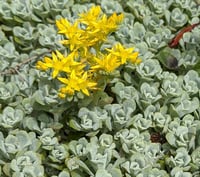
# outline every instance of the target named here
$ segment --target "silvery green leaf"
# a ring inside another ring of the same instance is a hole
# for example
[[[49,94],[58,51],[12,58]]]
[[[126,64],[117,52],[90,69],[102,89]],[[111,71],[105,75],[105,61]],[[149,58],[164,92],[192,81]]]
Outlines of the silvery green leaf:
[[[171,111],[177,113],[177,115],[181,117],[185,115],[193,112],[197,109],[199,108],[199,99],[196,97],[194,97],[194,98],[190,100],[188,99],[182,99],[181,103],[177,103],[176,105],[171,105]]]
[[[109,1],[103,0],[101,2],[102,9],[105,11],[106,14],[121,13],[123,12],[123,9],[120,3],[116,1],[112,0]]]
[[[43,177],[44,175],[44,169],[42,165],[41,164],[41,156],[35,152],[33,151],[27,151],[25,152],[20,154],[20,152],[16,157],[16,158],[12,160],[10,166],[14,173],[17,172],[21,172],[27,175],[27,174],[31,174],[34,177]]]
[[[23,111],[19,109],[15,109],[11,107],[7,106],[9,107],[4,108],[4,109],[2,113],[1,115],[0,113],[0,125],[5,128],[9,128],[7,129],[13,128],[20,122],[21,122],[24,117],[24,113]]]
[[[153,79],[154,76],[155,78],[155,76],[160,74],[162,71],[162,69],[160,65],[158,60],[153,59],[149,59],[147,60],[146,60],[136,67],[136,70],[139,75],[140,77],[141,75],[141,78],[148,81]]]
[[[20,90],[21,91],[25,91],[25,92],[29,90],[30,86],[31,87],[26,79],[30,79],[29,78],[25,76],[26,75],[20,73],[19,75],[16,75],[12,77],[12,80],[14,80],[14,78],[17,85]]]
[[[0,72],[3,72],[7,67],[8,69],[9,63],[9,62],[4,59],[0,58]],[[2,82],[1,79],[0,82]]]
[[[144,170],[141,170],[143,171],[136,176],[139,177],[150,177],[148,176],[155,177],[169,177],[169,175],[165,170],[161,170],[157,168],[144,168]]]
[[[28,128],[30,130],[40,132],[41,131],[40,128],[38,124],[38,122],[35,118],[31,117],[25,117],[23,121],[22,120],[23,126],[24,128]]]
[[[62,39],[62,36],[57,34],[57,32],[54,26],[52,25],[38,24],[37,27],[37,29],[39,33],[40,34],[38,39],[40,44],[44,47],[51,48],[55,48],[55,45],[60,47],[62,46],[59,41]]]
[[[183,65],[186,69],[188,67],[195,66],[198,62],[200,58],[197,54],[198,53],[194,50],[189,50],[188,48],[188,51],[183,53],[182,56],[181,60],[179,61],[179,65]]]
[[[41,83],[40,89],[34,92],[33,96],[32,97],[34,105],[34,109],[41,110],[45,110],[52,113],[54,116],[63,112],[64,107],[56,105],[55,104],[58,103],[58,97],[57,90],[53,88],[54,85],[52,83],[50,88],[50,85],[47,84],[43,85],[45,81],[44,80],[43,84]],[[51,106],[51,105],[55,105],[52,109]]]
[[[190,43],[199,43],[200,39],[199,32],[199,26],[196,26],[191,32],[191,38]],[[191,21],[191,24],[198,23],[199,22],[199,18],[198,21],[193,23]]]
[[[135,73],[136,66],[131,64],[129,66],[129,64],[125,66],[123,71],[121,71],[121,75],[122,75],[124,80],[129,84],[134,85],[136,88],[139,84],[139,80],[140,80],[139,78]]]
[[[73,158],[69,158],[68,160],[68,157],[65,161],[65,163],[69,170],[71,171],[75,170],[79,168],[79,166],[77,162],[77,158],[75,157]]]
[[[104,108],[108,111],[110,115],[113,120],[114,126],[113,128],[117,129],[121,129],[122,128],[127,124],[131,117],[131,115],[135,110],[136,106],[134,100],[133,102],[126,100],[123,103],[123,105],[117,104],[110,104],[105,106]],[[135,107],[131,107],[131,103],[133,106]]]
[[[2,30],[1,28],[0,31],[0,44],[1,46],[9,42],[8,41],[8,40],[5,34]]]
[[[108,134],[102,134],[99,138],[99,143],[101,147],[101,148],[105,149],[106,152],[108,149],[114,149],[116,145],[115,144],[113,140],[113,136],[112,136]]]
[[[97,153],[100,146],[98,140],[97,136],[94,136],[90,138],[90,142],[86,145],[86,147],[88,151],[91,155],[91,156],[95,156],[95,153]]]
[[[140,96],[141,102],[144,101],[146,105],[147,104],[149,103],[150,104],[154,103],[163,97],[159,94],[158,87],[155,85],[151,85],[146,82],[142,83],[142,84],[140,88],[141,93]]]
[[[178,167],[174,167],[171,171],[170,173],[171,177],[181,176],[182,177],[192,177],[192,174],[189,172],[184,172],[184,170],[182,168]]]
[[[87,173],[88,175],[92,175],[92,176],[94,175],[92,171],[89,169],[85,163],[76,157],[71,158],[67,159],[66,158],[65,163],[66,165],[70,171],[76,171],[77,169],[81,169],[81,170],[83,174],[83,171]],[[76,177],[76,176],[77,175],[73,176]]]
[[[175,157],[171,157],[171,160],[174,166],[172,167],[182,167],[186,170],[189,170],[187,166],[188,166],[191,160],[191,158],[188,153],[187,149],[186,149],[182,147],[180,149],[179,147],[176,151],[176,153]]]
[[[189,129],[187,127],[183,126],[179,126],[173,131],[175,132],[169,132],[166,134],[166,138],[168,142],[168,143],[174,147],[183,147],[188,148],[190,143],[192,143],[190,142],[195,140],[191,137],[194,136],[189,133]]]
[[[189,70],[191,71],[188,71],[184,77],[184,80],[183,87],[187,92],[188,93],[191,95],[193,95],[197,93],[198,93],[198,92],[200,88],[200,77],[199,77],[197,72],[193,70]]]
[[[127,43],[130,41],[129,37],[130,39],[130,35],[128,35],[132,33],[131,30],[130,28],[129,30],[129,27],[125,25],[121,25],[118,31],[115,32],[116,36],[117,39],[122,43]]]
[[[14,19],[18,22],[23,22],[23,20],[31,20],[31,14],[32,12],[30,6],[31,8],[30,3],[31,2],[24,0],[16,0],[16,2],[12,2],[11,5],[11,10],[14,15]]]
[[[145,36],[145,40],[149,47],[154,53],[155,50],[156,52],[158,48],[159,49],[165,46],[166,46],[166,42],[164,40],[163,42],[162,35],[157,33],[157,34],[148,31]]]
[[[100,129],[98,128],[102,128],[102,117],[101,117],[94,112],[89,110],[88,109],[83,107],[79,111],[78,116],[80,120],[80,124],[83,129],[88,130],[95,130],[93,131]],[[103,119],[105,119],[104,117]],[[106,114],[105,115],[106,117]]]
[[[70,173],[66,170],[63,170],[63,171],[59,173],[58,177],[70,177]]]
[[[42,20],[36,15],[32,13],[32,20],[36,22],[42,22]]]
[[[135,77],[134,79],[131,74],[133,73],[129,72],[131,73],[125,72],[124,72],[123,76],[126,82],[130,84],[133,82],[134,82]]]
[[[98,169],[95,175],[95,177],[103,177],[101,176],[108,177],[112,177],[112,175],[106,170],[102,168],[103,169]]]
[[[161,91],[162,95],[163,95],[167,98],[169,98],[172,97],[170,98],[179,97],[182,93],[182,89],[180,83],[177,81],[163,80],[162,85]]]
[[[49,5],[51,10],[57,11],[61,11],[63,9],[68,8],[68,7],[73,5],[73,0],[62,0],[56,1],[52,0],[48,0]]]
[[[168,43],[170,41],[171,41],[172,37],[171,30],[169,28],[163,27],[158,28],[156,30],[156,34],[160,34],[162,37],[162,39]]]
[[[90,170],[86,164],[87,163],[85,163],[82,161],[78,159],[76,159],[78,164],[80,168],[84,170],[87,174],[93,176],[94,175],[92,171]]]
[[[79,106],[80,107],[87,107],[89,105],[103,107],[105,105],[112,103],[113,100],[114,99],[105,92],[103,91],[96,91],[95,94],[94,93],[92,97],[83,97],[85,98],[81,100],[80,99],[78,104]]]
[[[4,160],[9,159],[9,155],[7,151],[7,148],[5,144],[5,140],[3,135],[1,131],[0,133],[0,154],[1,152],[0,158],[1,156],[0,164],[5,164]],[[11,144],[11,149],[13,147]],[[16,149],[14,148],[13,148],[14,150]]]
[[[171,14],[169,10],[165,10],[164,13],[167,24],[171,23],[170,22],[170,18]]]
[[[181,125],[185,126],[189,128],[191,133],[196,133],[196,129],[199,123],[199,121],[195,121],[194,119],[195,119],[193,115],[189,114],[188,114],[184,116],[181,122]]]
[[[168,143],[173,146],[176,146],[176,139],[173,133],[170,132],[166,134],[166,138]]]
[[[200,79],[199,75],[196,71],[192,70],[189,70],[184,76],[184,82],[187,83],[189,81],[193,81],[197,83],[198,88],[200,88]]]
[[[88,10],[92,4],[84,4],[86,5],[78,4],[74,4],[71,9],[73,16],[78,17],[78,14],[84,13],[88,11]]]
[[[160,144],[156,143],[149,143],[147,144],[146,144],[145,148],[145,152],[144,152],[147,159],[147,157],[149,158],[149,162],[153,163],[151,164],[156,163],[156,161],[157,161],[159,157],[158,158],[158,154],[161,154],[161,148]]]
[[[88,149],[86,147],[88,143],[89,142],[85,139],[87,138],[81,138],[77,141],[73,140],[69,142],[71,143],[68,144],[69,149],[74,155],[79,156],[86,156],[88,153]]]
[[[160,79],[158,80],[168,80],[173,81],[177,80],[178,77],[177,76],[175,73],[167,71],[163,71],[161,75],[160,74],[158,78]]]
[[[199,169],[200,163],[200,147],[197,147],[192,153],[191,155],[192,161]]]
[[[25,150],[29,149],[28,148],[28,146],[30,146],[32,142],[31,142],[29,134],[26,134],[28,133],[22,130],[20,131],[16,131],[16,132],[14,131],[9,134],[4,140],[4,144],[2,144],[0,149],[3,151],[2,147],[3,148],[5,149],[3,150],[7,150],[3,153],[8,154],[9,154],[7,158],[10,159],[12,156],[13,155],[20,151]]]
[[[20,41],[20,44],[25,44],[23,45],[28,44],[24,42],[28,42],[33,41],[33,31],[34,29],[29,22],[25,22],[23,25],[23,27],[17,26],[16,25],[13,29],[13,33],[16,39],[17,38],[18,40],[16,42]]]
[[[193,7],[187,10],[190,10],[192,18],[193,17],[198,17],[199,13],[200,13],[199,4],[199,0],[194,0],[196,1],[192,1],[191,4],[192,6],[193,4]]]
[[[191,38],[191,33],[190,32],[186,32],[185,34],[184,32],[182,39],[180,39],[184,41],[181,43],[180,43],[183,48],[184,48],[185,43],[189,43]]]
[[[127,161],[121,165],[122,167],[123,168],[130,174],[133,176],[135,176],[139,174],[142,170],[143,168],[147,168],[150,164],[147,164],[147,162],[145,158],[145,155],[140,153],[136,153],[134,154],[130,157],[130,161]]]
[[[163,127],[167,128],[165,127],[168,126],[168,125],[171,120],[171,119],[170,115],[166,114],[163,115],[161,112],[156,112],[153,117],[153,122],[154,126],[161,128],[165,128]]]
[[[127,116],[131,116],[132,114],[136,109],[136,105],[135,101],[131,99],[128,99],[124,101],[122,105],[123,107],[123,108],[127,114]]]
[[[134,115],[132,119],[133,119],[132,124],[133,126],[139,130],[146,130],[150,127],[152,127],[152,120],[147,119],[142,116],[142,114],[138,114]]]
[[[188,9],[190,7],[191,1],[192,0],[175,0],[176,6],[178,6],[182,8],[183,9]]]
[[[196,50],[198,53],[199,49],[199,45],[196,44],[199,44],[200,40],[199,33],[199,27],[197,27],[199,26],[195,27],[192,31],[184,33],[182,38],[181,38],[179,42],[181,47],[182,47],[184,51],[191,50]]]
[[[177,28],[175,27],[180,27],[184,26],[187,22],[188,20],[188,16],[182,12],[180,8],[175,8],[171,11],[170,24],[171,26]]]
[[[42,143],[42,148],[49,150],[53,149],[53,148],[57,143],[58,145],[58,141],[57,137],[54,137],[55,132],[50,128],[45,128],[47,129],[43,129],[43,132],[41,136],[39,136],[39,138]]]
[[[142,20],[145,16],[150,16],[152,13],[148,6],[141,1],[139,2],[137,2],[129,0],[127,3],[128,7],[133,14],[135,15],[138,20]]]
[[[124,101],[122,100],[127,100],[132,99],[136,101],[137,102],[139,97],[138,95],[138,91],[132,86],[126,86],[122,83],[121,82],[117,82],[114,87],[111,88],[112,92],[116,94],[117,98],[117,101],[120,103]]]
[[[163,16],[166,9],[167,10],[169,8],[173,1],[171,0],[168,1],[164,0],[156,1],[158,0],[149,0],[150,6],[152,9],[151,9],[154,13],[159,15],[159,17]]]
[[[90,158],[91,164],[95,165],[96,166],[98,167],[96,168],[105,168],[109,163],[111,159],[110,160],[108,152],[103,153],[105,154],[99,153],[98,152],[95,154],[93,153],[89,156],[91,156]]]
[[[85,177],[87,176],[83,175],[83,172],[77,169],[75,170],[73,170],[70,174],[71,176],[69,177]]]
[[[31,3],[32,9],[35,14],[39,16],[43,19],[48,16],[49,11],[49,7],[48,0],[42,0],[44,1],[36,0],[35,1],[31,1]]]
[[[154,30],[158,29],[163,25],[164,21],[157,16],[155,15],[151,15],[153,16],[148,16],[144,17],[143,22],[146,27],[151,31],[156,31]]]
[[[12,21],[13,20],[13,16],[12,16],[10,4],[8,4],[8,3],[4,1],[0,3],[0,12],[1,18],[5,19],[7,21]]]
[[[118,31],[116,31],[116,33],[120,31],[120,29],[124,27],[124,25],[128,27],[128,29],[132,30],[134,25],[134,20],[135,18],[133,14],[129,13],[123,12],[124,16],[124,20],[122,22],[120,27]]]
[[[128,33],[130,36],[130,41],[133,41],[135,43],[143,42],[146,32],[145,27],[143,26],[144,25],[138,22],[135,22],[132,30],[128,32],[130,33]]]
[[[146,145],[147,147],[147,142],[144,140],[142,136],[141,137],[137,139],[133,142],[132,146],[129,150],[129,153],[134,154],[137,152],[144,153],[145,151]]]
[[[129,153],[129,151],[131,148],[134,142],[138,141],[140,139],[140,135],[138,130],[133,128],[129,129],[131,130],[125,129],[120,130],[122,131],[118,131],[114,137],[114,139],[119,140],[120,140],[120,142],[122,145],[122,149],[127,153]]]
[[[146,42],[143,41],[135,44],[135,48],[138,50],[142,57],[142,60],[147,61],[145,60],[151,59],[155,56],[154,55],[150,50]]]
[[[175,132],[180,125],[181,123],[181,121],[179,117],[175,117],[174,116],[173,121],[172,120],[169,124],[169,130],[173,132]]]
[[[31,144],[28,149],[31,151],[34,151],[35,152],[39,150],[41,146],[42,143],[40,141],[37,137],[35,132],[30,132],[29,134],[29,138],[31,142]]]
[[[61,13],[61,16],[59,15],[56,16],[56,19],[61,19],[59,18],[63,17],[67,19],[69,19],[69,21],[74,21],[74,17],[75,18],[72,14],[70,10],[71,9],[66,8],[68,9],[63,9]]]
[[[78,121],[71,119],[70,118],[68,125],[69,123],[69,126],[75,130],[80,131],[81,131],[82,128]]]
[[[55,147],[51,150],[51,154],[49,156],[50,159],[54,162],[62,163],[64,160],[65,159],[69,156],[69,154],[66,148],[66,146],[61,144],[62,145],[58,145],[54,146]]]
[[[34,177],[42,177],[44,174],[44,169],[42,165],[41,165],[36,168],[33,166],[24,168],[23,172],[22,173],[23,177],[25,174],[25,176],[30,175]],[[16,172],[12,175],[14,176],[12,177],[18,177],[18,171],[16,176],[15,175]]]
[[[45,105],[44,98],[43,94],[42,96],[42,92],[43,91],[40,90],[36,91],[33,95],[33,99],[38,103],[42,105]]]
[[[0,46],[0,55],[2,58],[2,59],[10,61],[12,61],[18,57],[19,57],[19,53],[17,52],[13,43],[9,42],[8,43],[4,44],[6,45]]]
[[[155,112],[159,111],[158,110],[158,108],[154,105],[148,105],[150,106],[146,107],[146,109],[145,109],[143,114],[144,114],[145,119],[148,119],[152,121],[154,117]],[[141,115],[138,117],[143,117],[142,114],[138,114]]]
[[[33,101],[31,97],[27,97],[29,98],[24,98],[21,103],[21,105],[19,105],[19,108],[23,110],[26,114],[30,114],[33,110]]]
[[[112,166],[111,164],[109,167],[108,165],[107,171],[109,171],[109,172],[112,176],[119,177],[123,177],[120,167],[116,167],[118,168]]]

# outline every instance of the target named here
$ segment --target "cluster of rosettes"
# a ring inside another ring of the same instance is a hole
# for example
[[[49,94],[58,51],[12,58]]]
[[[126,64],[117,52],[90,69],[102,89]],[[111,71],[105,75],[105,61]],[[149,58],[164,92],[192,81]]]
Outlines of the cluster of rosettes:
[[[61,41],[62,44],[66,46],[69,51],[67,55],[64,55],[58,51],[52,53],[52,58],[45,57],[43,61],[38,61],[36,65],[38,69],[45,70],[52,69],[52,78],[57,78],[64,86],[61,87],[59,91],[59,97],[64,98],[68,95],[72,96],[77,92],[81,92],[88,96],[90,95],[89,90],[99,89],[98,81],[102,72],[109,75],[122,65],[128,62],[134,64],[140,63],[141,61],[138,57],[138,52],[134,52],[134,48],[126,48],[119,43],[115,44],[111,49],[107,49],[103,50],[101,48],[102,44],[107,40],[108,35],[116,30],[123,19],[123,14],[118,15],[115,13],[108,17],[102,13],[100,6],[94,6],[87,12],[79,15],[80,18],[76,20],[73,24],[66,19],[62,18],[56,21],[56,25],[59,30],[58,33],[63,34],[66,39]]]

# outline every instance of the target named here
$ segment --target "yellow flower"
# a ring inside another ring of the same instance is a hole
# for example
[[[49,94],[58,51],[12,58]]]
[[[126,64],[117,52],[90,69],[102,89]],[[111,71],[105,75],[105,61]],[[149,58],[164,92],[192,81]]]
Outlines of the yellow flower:
[[[101,9],[100,6],[94,6],[86,13],[80,14],[79,16],[81,17],[77,20],[81,23],[85,24],[86,26],[85,32],[84,34],[87,46],[91,46],[95,45],[99,42],[104,42],[106,39],[109,33],[115,31],[118,26],[118,24],[122,21],[123,17],[123,14],[119,15],[114,14],[108,18],[107,17],[105,14],[101,13]]]
[[[74,57],[75,53],[71,53],[66,57],[63,55],[58,51],[55,52],[57,53],[52,52],[52,59],[48,57],[46,57],[44,58],[44,62],[38,61],[37,65],[35,66],[39,69],[46,70],[49,68],[51,68],[53,69],[52,76],[54,78],[60,73],[58,72],[63,72],[70,73],[72,69],[76,68],[77,71],[81,72],[84,67],[86,66],[82,64],[82,63],[74,61]]]
[[[44,63],[45,62],[39,61],[36,63],[36,68],[40,70],[45,70],[45,71],[50,68]]]
[[[61,88],[60,91],[60,95],[61,97],[65,96],[62,94],[74,95],[75,91],[82,91],[85,95],[89,96],[90,95],[88,89],[96,89],[96,87],[97,83],[89,80],[88,76],[86,71],[82,76],[76,75],[76,73],[74,69],[71,73],[69,78],[63,78],[59,77],[58,79],[63,83],[67,85],[66,86]]]
[[[116,25],[117,28],[117,24],[118,25],[122,22],[124,18],[124,14],[116,15],[118,14],[114,13],[109,17],[108,22],[110,24]]]
[[[123,47],[119,42],[118,44],[117,44],[111,49],[105,49],[108,51],[114,56],[118,57],[120,60],[120,64],[122,64],[126,63],[127,60],[133,63],[140,63],[141,61],[142,60],[138,59],[138,52],[133,52],[134,48],[127,48],[127,49]]]
[[[80,18],[77,20],[80,22],[87,25],[92,24],[92,23],[97,21],[100,15],[101,11],[101,10],[100,6],[93,6],[88,12],[80,14],[79,15]]]
[[[114,56],[110,54],[106,55],[103,55],[103,58],[101,59],[95,57],[94,59],[96,63],[96,65],[92,66],[91,69],[94,70],[99,70],[97,69],[103,70],[109,73],[112,72],[120,66],[120,63],[116,56]]]
[[[66,19],[62,18],[61,19],[56,21],[56,24],[59,30],[59,32],[57,32],[65,35],[67,39],[66,40],[62,40],[61,43],[65,45],[70,45],[70,49],[71,51],[80,48],[81,45],[82,47],[85,42],[84,35],[83,36],[84,31],[79,28],[78,25],[79,25],[77,20],[73,25]]]

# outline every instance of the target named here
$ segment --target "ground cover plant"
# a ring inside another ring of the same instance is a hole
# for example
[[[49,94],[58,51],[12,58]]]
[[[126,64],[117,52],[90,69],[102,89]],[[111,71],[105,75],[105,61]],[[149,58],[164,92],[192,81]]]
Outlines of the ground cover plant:
[[[5,177],[137,177],[200,177],[200,24],[200,4],[198,0],[108,0],[0,0],[0,144],[0,176]]]

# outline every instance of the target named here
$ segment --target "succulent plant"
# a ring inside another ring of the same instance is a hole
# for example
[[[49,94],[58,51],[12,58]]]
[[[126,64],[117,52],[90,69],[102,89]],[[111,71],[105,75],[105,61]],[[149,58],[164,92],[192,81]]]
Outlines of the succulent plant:
[[[0,0],[0,130],[0,176],[5,177],[102,177],[129,177],[133,176],[142,177],[154,176],[173,177],[200,177],[200,90],[200,9],[200,0],[137,0],[133,1],[113,0],[46,0],[42,1],[36,0]],[[67,65],[71,66],[66,69]]]

